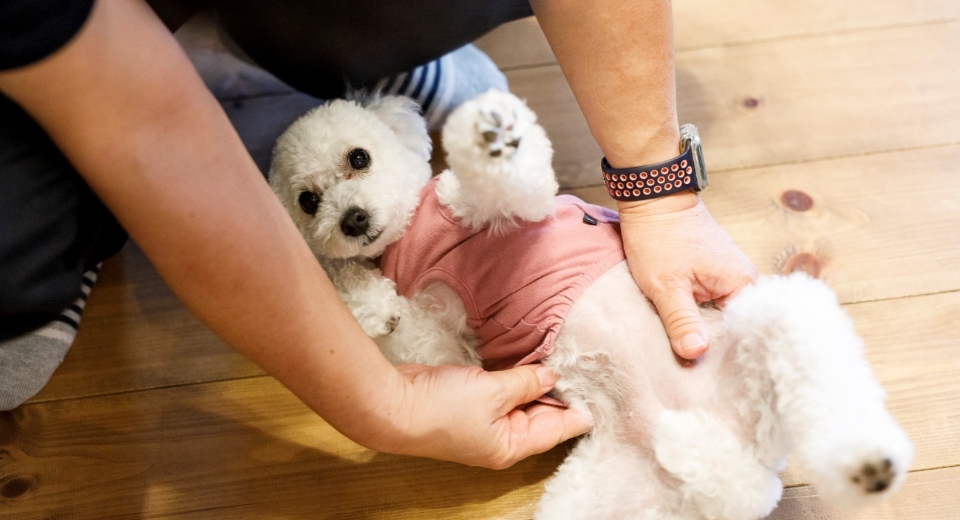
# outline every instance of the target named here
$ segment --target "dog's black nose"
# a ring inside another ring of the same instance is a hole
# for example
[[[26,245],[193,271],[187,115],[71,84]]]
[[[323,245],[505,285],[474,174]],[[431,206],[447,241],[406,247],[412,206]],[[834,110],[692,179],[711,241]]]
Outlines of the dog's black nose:
[[[355,206],[347,210],[343,215],[340,221],[340,227],[345,235],[355,237],[365,234],[369,227],[369,214],[364,210]]]

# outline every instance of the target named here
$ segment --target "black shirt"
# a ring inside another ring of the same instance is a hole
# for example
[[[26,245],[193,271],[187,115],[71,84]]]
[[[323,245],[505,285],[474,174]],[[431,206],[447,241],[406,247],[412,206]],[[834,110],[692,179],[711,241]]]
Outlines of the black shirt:
[[[0,70],[14,68],[30,64],[51,54],[68,42],[81,28],[91,12],[94,0],[0,0]]]

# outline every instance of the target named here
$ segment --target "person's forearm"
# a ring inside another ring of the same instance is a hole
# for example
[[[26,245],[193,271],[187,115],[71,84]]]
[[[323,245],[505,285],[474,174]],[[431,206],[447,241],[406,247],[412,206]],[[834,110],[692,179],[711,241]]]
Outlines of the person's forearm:
[[[586,2],[575,0],[532,0],[532,4],[538,20],[585,117],[591,132],[612,167],[622,168],[658,163],[679,154],[679,127],[677,119],[673,37],[671,4],[669,0],[601,0]],[[671,206],[688,207],[696,203],[696,194],[686,192],[653,201]],[[621,203],[621,211],[643,204]]]
[[[532,6],[595,138],[611,166],[620,169],[664,162],[678,155],[679,148],[671,3],[667,0],[532,0]],[[627,263],[642,292],[656,305],[676,355],[693,360],[708,348],[711,336],[699,313],[698,303],[726,298],[751,281],[756,272],[751,263],[710,216],[697,194],[690,190],[643,201],[617,202]]]
[[[323,417],[354,440],[376,447],[390,431],[389,387],[403,381],[352,318],[254,164],[228,120],[170,34],[142,2],[131,0],[100,1],[83,30],[65,48],[36,64],[0,74],[0,88],[29,112],[48,132],[74,166],[135,239],[179,298],[221,337],[281,381]]]

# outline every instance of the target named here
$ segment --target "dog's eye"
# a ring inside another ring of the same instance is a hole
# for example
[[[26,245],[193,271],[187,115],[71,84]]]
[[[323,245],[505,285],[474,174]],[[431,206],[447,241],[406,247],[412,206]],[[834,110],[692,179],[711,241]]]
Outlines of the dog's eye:
[[[367,151],[361,148],[356,148],[351,150],[348,157],[352,169],[359,170],[366,169],[369,165],[370,161],[370,157]]]
[[[320,201],[320,197],[316,194],[310,191],[304,191],[299,195],[298,202],[301,208],[306,213],[312,215],[316,214]]]

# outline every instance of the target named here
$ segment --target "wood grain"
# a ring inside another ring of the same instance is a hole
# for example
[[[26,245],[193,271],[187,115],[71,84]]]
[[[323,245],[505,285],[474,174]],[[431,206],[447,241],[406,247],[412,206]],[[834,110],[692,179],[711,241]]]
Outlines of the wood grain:
[[[765,275],[801,268],[828,281],[844,303],[960,289],[960,204],[960,146],[942,147],[732,171],[716,176],[702,196],[714,217]],[[597,204],[614,207],[602,186],[565,191]],[[809,196],[811,207],[800,212],[791,197]]]
[[[678,49],[683,50],[712,46],[728,46],[765,41],[814,37],[842,32],[852,33],[888,27],[922,25],[960,19],[960,4],[951,0],[884,0],[836,2],[832,0],[781,0],[774,2],[763,0],[732,0],[719,4],[706,0],[674,0],[675,39]]]
[[[925,146],[960,143],[960,67],[944,66],[956,62],[956,49],[960,48],[960,22],[910,27],[681,52],[677,57],[679,121],[697,124],[702,136],[708,169],[714,174],[734,169],[781,164]],[[512,91],[527,99],[552,140],[556,151],[554,165],[563,186],[570,187],[597,184],[601,151],[595,143],[558,66],[548,66],[507,72]]]
[[[675,48],[680,52],[707,47],[740,45],[782,39],[808,38],[843,32],[857,32],[902,26],[926,25],[960,19],[960,4],[952,0],[889,0],[838,2],[831,0],[732,0],[719,4],[705,0],[674,0]],[[474,43],[486,53],[503,69],[511,69],[553,64],[556,60],[535,18],[531,17],[505,24]]]
[[[793,464],[782,475],[789,487],[771,519],[956,519],[960,502],[960,271],[960,67],[955,67],[960,41],[960,4],[954,0],[882,0],[839,3],[831,0],[731,0],[720,5],[699,0],[674,0],[681,120],[700,125],[713,186],[703,195],[715,216],[765,273],[796,267],[818,272],[839,294],[863,335],[875,374],[889,393],[888,406],[917,446],[913,470],[903,490],[887,503],[855,515],[825,506]],[[342,437],[260,369],[233,352],[188,313],[165,286],[134,245],[107,263],[89,302],[78,339],[48,387],[25,407],[0,414],[0,518],[27,519],[302,519],[529,519],[546,480],[565,456],[567,445],[496,473],[432,461],[375,454]],[[511,86],[537,111],[557,149],[555,163],[564,185],[590,201],[610,203],[595,185],[600,154],[533,18],[503,27],[477,43],[507,70]]]
[[[786,490],[778,508],[770,515],[769,520],[901,520],[909,519],[938,520],[956,520],[958,516],[958,494],[960,494],[960,468],[952,467],[911,474],[900,491],[887,502],[855,513],[825,505],[818,497],[815,490],[808,486],[799,487]]]
[[[261,369],[231,349],[191,314],[169,290],[135,243],[130,241],[121,253],[105,262],[96,285],[91,293],[76,340],[50,382],[31,402],[36,402],[145,389],[250,376],[264,374]]]
[[[98,519],[112,516],[147,517],[242,506],[253,517],[275,517],[294,512],[301,518],[358,518],[372,512],[412,516],[422,511],[485,509],[505,496],[508,509],[519,506],[514,498],[528,486],[535,487],[555,469],[563,450],[523,462],[508,472],[499,473],[429,460],[381,455],[366,450],[343,438],[270,377],[253,378],[29,405],[1,415],[0,490],[12,479],[27,483],[17,497],[0,498],[0,510],[19,519]],[[531,501],[522,501],[528,515]]]
[[[495,472],[426,460],[375,454],[343,438],[271,378],[265,376],[103,396],[36,403],[0,415],[0,508],[17,519],[134,517],[215,518],[227,512],[234,518],[529,518],[545,480],[564,456],[566,446],[530,459],[506,471]],[[878,378],[890,394],[889,407],[916,444],[915,470],[960,465],[960,455],[953,447],[960,445],[960,363],[955,346],[960,343],[960,292],[859,304],[848,307],[859,330],[864,333],[869,358]],[[19,479],[21,494],[2,499],[3,483]],[[783,476],[787,485],[804,485],[803,476],[792,467]]]
[[[535,17],[528,17],[502,25],[473,43],[483,51],[503,70],[555,64],[556,60],[543,33]]]

